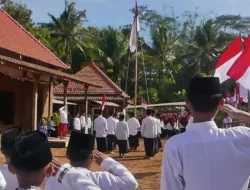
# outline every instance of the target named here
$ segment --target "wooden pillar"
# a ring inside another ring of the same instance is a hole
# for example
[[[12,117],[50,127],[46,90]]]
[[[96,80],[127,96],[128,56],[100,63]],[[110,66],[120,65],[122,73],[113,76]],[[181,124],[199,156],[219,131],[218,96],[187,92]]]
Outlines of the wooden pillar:
[[[50,78],[49,89],[49,102],[48,111],[48,115],[51,116],[53,112],[53,77]]]
[[[38,102],[37,104],[38,100],[38,81],[40,76],[38,75],[33,74],[35,75],[33,75],[34,79],[33,85],[32,98],[32,128],[33,132],[35,130],[37,130],[37,126],[38,120],[37,116]]]
[[[87,97],[89,86],[87,85],[85,85],[85,113],[88,113],[88,101]]]
[[[68,83],[70,82],[66,81],[63,81],[64,89],[64,102],[65,110],[68,111],[67,104],[67,91]]]

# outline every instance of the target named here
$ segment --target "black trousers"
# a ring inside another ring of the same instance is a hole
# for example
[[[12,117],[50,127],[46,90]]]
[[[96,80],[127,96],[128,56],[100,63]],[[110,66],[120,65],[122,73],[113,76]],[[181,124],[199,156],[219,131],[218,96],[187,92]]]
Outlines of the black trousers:
[[[107,146],[107,141],[106,137],[98,137],[96,138],[97,144],[97,149],[99,152],[106,153],[108,149]]]
[[[114,148],[116,141],[116,136],[114,135],[109,134],[107,137],[108,147],[108,151],[110,152],[114,150]]]
[[[158,153],[159,151],[159,142],[157,137],[155,138],[154,139],[154,154]]]
[[[150,157],[154,156],[155,143],[155,139],[153,138],[145,138],[144,136],[144,143],[146,156]]]
[[[137,135],[133,136],[134,135],[130,135],[129,138],[129,143],[130,147],[136,148],[139,147],[139,139]]]

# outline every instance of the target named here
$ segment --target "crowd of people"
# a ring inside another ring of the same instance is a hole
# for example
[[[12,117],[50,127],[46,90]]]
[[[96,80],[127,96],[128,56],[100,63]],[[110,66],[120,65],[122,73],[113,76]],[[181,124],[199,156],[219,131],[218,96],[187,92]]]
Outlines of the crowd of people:
[[[138,147],[138,130],[140,129],[144,142],[146,158],[151,159],[161,148],[160,136],[165,134],[171,136],[164,148],[161,177],[161,190],[248,190],[250,171],[250,129],[246,127],[218,128],[214,121],[218,110],[224,111],[230,118],[242,120],[250,123],[250,114],[225,104],[220,91],[220,84],[218,78],[212,77],[196,77],[191,80],[187,95],[186,104],[191,113],[192,117],[187,113],[179,117],[175,114],[165,115],[156,114],[153,110],[147,108],[146,115],[140,122],[135,117],[134,113],[130,112],[130,119],[125,122],[123,113],[118,116],[110,112],[110,118],[104,119],[101,109],[94,123],[96,134],[85,134],[88,130],[80,128],[76,128],[72,131],[65,156],[69,159],[69,163],[61,165],[59,160],[53,157],[46,134],[40,131],[23,132],[21,127],[12,127],[5,130],[1,137],[1,151],[5,158],[6,162],[0,169],[0,189],[13,190],[36,190],[44,183],[46,190],[76,190],[80,189],[89,190],[137,190],[138,184],[132,173],[122,165],[102,152],[113,151],[117,143],[119,148],[120,157],[124,157],[130,147],[130,151],[136,151]],[[94,161],[105,171],[93,172],[89,170]],[[58,130],[64,133],[64,123],[60,123]],[[178,125],[182,133],[175,136]],[[76,125],[81,125],[81,117]],[[97,150],[95,150],[95,139],[97,143]]]

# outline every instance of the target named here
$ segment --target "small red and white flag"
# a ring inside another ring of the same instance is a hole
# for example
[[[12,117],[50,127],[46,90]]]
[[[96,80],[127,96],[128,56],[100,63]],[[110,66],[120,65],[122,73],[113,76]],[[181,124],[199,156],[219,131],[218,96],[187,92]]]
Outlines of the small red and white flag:
[[[138,42],[137,43],[138,37],[138,33],[140,30],[139,15],[137,3],[137,2],[136,0],[135,15],[133,25],[131,31],[129,43],[129,45],[131,53],[134,53],[136,51]]]
[[[141,103],[142,106],[146,111],[147,107],[147,102],[143,99],[142,98]]]
[[[243,87],[249,90],[250,90],[250,36],[249,36],[245,39],[244,44],[244,46],[245,48],[243,52],[235,62],[229,70],[227,74],[229,76],[236,82],[240,83]]]
[[[227,73],[235,62],[240,56],[241,55],[243,50],[242,43],[241,35],[239,35],[229,46],[220,57],[217,63],[214,76],[219,78],[220,79],[220,83],[222,83],[228,79],[230,78]]]
[[[102,100],[101,109],[103,112],[105,108],[106,96],[106,92],[103,96]]]

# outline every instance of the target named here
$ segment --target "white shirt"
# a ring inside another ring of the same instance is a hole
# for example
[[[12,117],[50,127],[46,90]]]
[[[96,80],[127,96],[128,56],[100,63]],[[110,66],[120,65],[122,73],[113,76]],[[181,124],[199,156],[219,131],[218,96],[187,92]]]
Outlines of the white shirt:
[[[116,124],[118,123],[111,115],[107,120],[107,128],[108,126],[107,134],[114,135],[115,135],[116,129]]]
[[[165,126],[164,122],[160,120],[160,126],[163,130],[165,127]]]
[[[168,122],[166,126],[167,131],[168,130],[172,130],[173,128],[170,122]]]
[[[133,118],[128,119],[127,123],[129,128],[129,135],[135,136],[135,134],[136,136],[139,128],[140,128],[140,124],[138,120],[137,119],[133,117]]]
[[[160,119],[156,118],[157,126],[157,135],[160,134],[161,134],[161,123]]]
[[[148,116],[142,120],[142,127],[141,125],[142,136],[148,138],[155,138],[156,133],[155,122],[154,118],[150,116]]]
[[[66,190],[68,189],[64,188],[64,186],[60,183],[58,181],[55,177],[50,177],[47,181],[45,185],[45,190]]]
[[[8,165],[6,164],[2,164],[4,165],[0,166],[0,190],[14,190],[19,187],[18,182],[16,177],[17,176],[9,172],[8,167]]]
[[[161,190],[239,190],[247,190],[249,181],[250,171],[250,129],[245,127],[240,127],[225,129],[219,129],[213,121],[189,124],[185,133],[180,134],[171,138],[165,145],[162,168]]]
[[[81,116],[80,119],[81,128],[84,128],[86,125],[86,120],[85,116]]]
[[[108,130],[107,126],[107,122],[105,118],[103,116],[99,115],[95,120],[94,123],[94,127],[96,131],[96,136],[97,138],[102,137],[106,137],[107,135],[107,130]]]
[[[74,168],[67,164],[63,165],[57,173],[55,178],[59,180],[62,184],[66,190],[72,190],[76,189],[87,190],[134,190],[138,187],[138,183],[132,174],[122,165],[111,158],[106,158],[102,163],[100,167],[105,171],[93,172],[83,168]],[[55,188],[52,190],[60,190]]]
[[[74,118],[73,126],[75,130],[81,130],[81,127],[80,120],[77,116],[76,118]]]
[[[60,123],[64,124],[68,124],[68,115],[66,111],[65,112],[64,107],[62,107],[59,109],[60,117]]]
[[[127,140],[129,137],[129,130],[127,122],[123,121],[119,121],[116,126],[116,136],[118,140]]]

